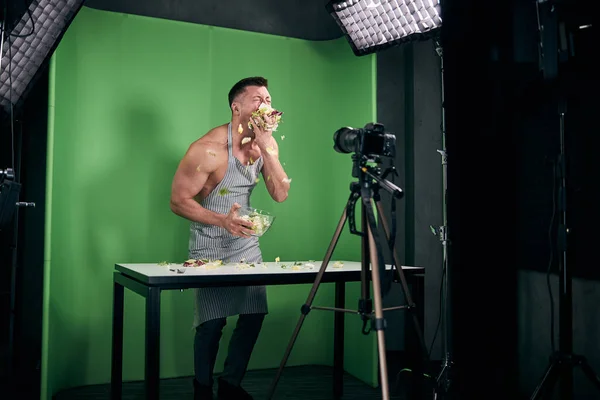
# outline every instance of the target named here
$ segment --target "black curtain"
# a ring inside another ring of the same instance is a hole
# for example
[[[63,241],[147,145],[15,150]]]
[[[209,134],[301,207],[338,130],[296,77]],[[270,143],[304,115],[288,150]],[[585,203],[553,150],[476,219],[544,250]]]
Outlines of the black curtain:
[[[511,62],[513,44],[510,2],[485,2],[462,0],[446,0],[443,4],[444,27],[442,34],[445,69],[445,98],[448,160],[448,223],[451,242],[449,271],[450,275],[453,325],[452,334],[455,366],[453,388],[459,399],[512,399],[517,390],[516,344],[517,340],[515,241],[514,231],[515,221],[515,170],[511,113],[513,98],[513,84]]]

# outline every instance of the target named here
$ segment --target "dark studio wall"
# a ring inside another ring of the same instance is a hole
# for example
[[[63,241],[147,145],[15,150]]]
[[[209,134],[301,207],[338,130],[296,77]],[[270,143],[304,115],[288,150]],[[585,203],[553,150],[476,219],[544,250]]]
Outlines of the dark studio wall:
[[[165,1],[153,0],[141,2],[130,0],[85,0],[85,6],[102,10],[174,20],[277,35],[312,40],[328,40],[342,37],[341,33],[334,21],[325,10],[326,1],[318,0],[307,1],[299,0],[287,0],[283,2],[264,0],[242,1],[238,0],[228,1],[211,0],[205,1],[185,1],[169,0]]]
[[[542,79],[537,71],[536,46],[535,36],[531,34],[534,29],[535,11],[527,2],[517,2],[514,10],[515,22],[515,36],[521,39],[514,49],[515,71],[517,79],[514,125],[515,143],[519,151],[516,158],[517,169],[516,186],[520,206],[517,212],[517,226],[518,236],[516,258],[518,273],[519,363],[522,371],[532,371],[520,374],[520,392],[524,397],[532,393],[540,381],[552,350],[550,327],[554,324],[554,345],[558,347],[559,310],[558,259],[556,242],[550,243],[549,232],[555,233],[558,209],[553,197],[554,166],[560,147],[557,93],[562,93],[566,101],[565,126],[564,132],[567,173],[567,225],[570,231],[567,253],[567,266],[573,275],[573,349],[576,354],[584,355],[598,376],[600,369],[600,320],[596,305],[600,299],[600,266],[595,257],[595,228],[600,222],[600,213],[596,205],[600,202],[600,190],[597,184],[600,174],[597,164],[597,152],[600,142],[595,125],[599,103],[597,95],[597,70],[593,65],[595,28],[574,30],[572,38],[573,52],[568,62],[561,67],[560,82],[564,89],[560,91]],[[590,13],[586,12],[591,3],[587,1],[572,1],[574,11],[561,17],[580,27],[592,22]],[[599,398],[600,394],[584,376],[580,368],[574,370],[576,398],[586,399]]]
[[[487,4],[456,0],[446,2],[446,56],[448,149],[455,162],[450,164],[449,185],[452,189],[449,208],[449,224],[454,230],[451,256],[454,262],[454,288],[455,346],[458,369],[457,386],[469,398],[529,398],[542,377],[552,350],[550,343],[550,302],[546,277],[549,264],[552,273],[549,279],[554,301],[555,342],[558,347],[557,258],[556,243],[551,244],[549,234],[556,235],[556,217],[551,231],[553,208],[553,161],[557,158],[559,145],[556,88],[543,80],[538,67],[537,19],[533,2],[521,1]],[[569,105],[565,120],[568,180],[567,212],[570,234],[568,266],[573,273],[573,324],[574,352],[586,355],[595,372],[600,366],[597,301],[599,294],[598,269],[592,253],[595,249],[593,227],[600,221],[596,205],[600,199],[595,151],[599,143],[594,127],[594,113],[598,108],[592,59],[591,29],[575,34],[576,56],[561,68],[560,80],[565,86]],[[575,399],[597,398],[598,393],[576,368]],[[578,17],[580,26],[588,15],[584,2],[564,2],[578,5],[569,18]],[[480,21],[486,21],[484,33]]]
[[[14,134],[15,154],[15,165],[18,176],[17,180],[22,183],[20,201],[35,203],[35,207],[20,208],[15,212],[13,223],[0,232],[0,306],[2,318],[0,325],[3,330],[0,334],[1,352],[0,382],[4,383],[12,381],[20,395],[31,397],[39,395],[41,343],[42,335],[43,268],[44,264],[44,215],[47,137],[48,72],[44,70],[22,106],[14,115],[13,127],[8,123],[2,126],[1,142],[0,168],[8,168],[12,163],[12,130]],[[13,318],[12,346],[10,346],[10,321],[9,316],[12,312]],[[10,364],[11,347],[15,362]],[[16,255],[16,262],[13,267],[13,255]],[[15,236],[15,225],[19,228]]]

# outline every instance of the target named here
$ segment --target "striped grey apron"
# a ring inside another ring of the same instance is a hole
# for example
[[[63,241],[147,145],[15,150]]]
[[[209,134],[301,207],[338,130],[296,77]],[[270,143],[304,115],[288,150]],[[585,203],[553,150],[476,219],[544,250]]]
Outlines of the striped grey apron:
[[[265,286],[237,287],[211,287],[195,289],[195,305],[194,328],[208,320],[241,314],[268,313],[266,290]],[[225,262],[238,262],[244,259],[248,262],[262,263],[262,256],[257,237],[245,238],[234,236],[223,228],[196,222],[192,222],[190,226],[189,251],[189,258],[200,259],[221,260]],[[250,196],[256,184],[256,180],[259,176],[263,163],[262,156],[251,165],[243,165],[232,153],[232,128],[229,122],[228,129],[228,161],[227,170],[223,179],[200,204],[207,209],[220,214],[227,214],[235,202],[243,206],[250,206]]]

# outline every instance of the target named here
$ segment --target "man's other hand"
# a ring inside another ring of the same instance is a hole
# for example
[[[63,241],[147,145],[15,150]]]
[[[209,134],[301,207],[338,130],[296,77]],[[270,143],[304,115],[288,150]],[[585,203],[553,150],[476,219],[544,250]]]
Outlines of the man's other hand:
[[[248,238],[253,232],[254,234],[253,228],[250,222],[243,219],[238,216],[237,211],[241,207],[238,203],[234,203],[231,208],[226,217],[223,224],[223,228],[225,229],[230,233],[235,236]]]

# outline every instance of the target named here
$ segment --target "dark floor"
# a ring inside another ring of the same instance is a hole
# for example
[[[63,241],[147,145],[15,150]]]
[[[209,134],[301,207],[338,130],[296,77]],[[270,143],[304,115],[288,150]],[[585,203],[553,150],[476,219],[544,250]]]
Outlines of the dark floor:
[[[277,385],[273,399],[299,399],[321,400],[332,399],[332,377],[333,369],[325,366],[299,366],[295,367],[286,367]],[[276,374],[276,369],[248,371],[242,385],[256,400],[266,399],[271,384]],[[410,377],[409,373],[401,372],[401,361],[390,356],[388,360],[390,400],[402,400],[407,399],[406,395]],[[178,400],[193,399],[193,393],[191,377],[184,378],[162,379],[160,385],[160,400]],[[344,374],[344,400],[361,400],[382,399],[381,389],[373,388],[349,374]],[[53,400],[109,400],[110,387],[106,384],[74,388],[60,392],[55,396]],[[123,400],[144,400],[144,382],[128,382],[123,384]],[[430,400],[431,396],[424,399]]]

